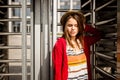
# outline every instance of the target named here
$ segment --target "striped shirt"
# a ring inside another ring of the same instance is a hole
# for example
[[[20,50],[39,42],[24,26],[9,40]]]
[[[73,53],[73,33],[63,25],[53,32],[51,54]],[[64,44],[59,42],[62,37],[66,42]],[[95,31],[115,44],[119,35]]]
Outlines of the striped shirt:
[[[74,51],[71,47],[70,49],[67,45],[67,50],[68,64],[68,80],[88,80],[87,64],[86,57],[83,49],[82,48],[78,51]]]

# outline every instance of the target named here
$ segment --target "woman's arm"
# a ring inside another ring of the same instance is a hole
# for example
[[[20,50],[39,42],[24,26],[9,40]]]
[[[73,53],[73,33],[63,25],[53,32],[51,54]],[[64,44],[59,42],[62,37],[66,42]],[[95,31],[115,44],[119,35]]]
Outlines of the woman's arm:
[[[54,80],[62,80],[61,77],[62,76],[61,73],[62,69],[61,71],[62,61],[62,55],[61,46],[60,46],[58,41],[57,41],[53,49],[52,54],[53,68],[53,76]]]
[[[89,25],[85,25],[85,33],[89,34],[90,35],[85,35],[85,38],[88,44],[91,45],[95,43],[99,40],[101,39],[101,33],[98,29],[94,28],[93,27]]]

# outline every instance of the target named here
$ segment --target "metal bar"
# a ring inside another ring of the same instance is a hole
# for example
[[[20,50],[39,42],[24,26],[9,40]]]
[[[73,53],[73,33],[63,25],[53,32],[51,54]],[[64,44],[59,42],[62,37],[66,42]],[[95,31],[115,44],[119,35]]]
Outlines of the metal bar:
[[[0,73],[0,76],[21,76],[23,74],[21,73],[7,73],[9,74],[5,73]],[[30,73],[27,73],[27,75],[30,75]]]
[[[116,80],[116,77],[105,71],[96,66],[95,65],[96,70],[97,70],[104,74],[105,75],[110,77],[111,78]]]
[[[73,0],[70,0],[70,10],[74,9],[73,8]]]
[[[57,25],[57,0],[53,0],[53,32],[52,41],[53,39],[52,44],[53,42],[52,46],[54,46],[55,43],[57,38],[57,31],[56,33],[57,27],[56,29]]]
[[[82,8],[89,4],[91,1],[92,0],[88,0],[88,1],[84,3],[81,7]]]
[[[117,75],[118,80],[120,80],[120,4],[120,0],[117,0],[117,55],[116,53],[117,59],[117,71],[116,71],[119,75]]]
[[[103,5],[95,9],[95,11],[98,11],[110,4],[116,0],[112,0]]]
[[[41,65],[40,67],[41,61],[41,47],[42,49],[41,44],[42,46],[41,42],[42,38],[41,37],[42,34],[41,33],[42,30],[41,25],[41,16],[42,18],[41,12],[42,14],[41,8],[43,8],[41,5],[41,0],[33,0],[35,3],[34,7],[35,5],[34,10],[34,20],[35,18],[34,23],[34,35],[35,33],[34,38],[34,43],[35,43],[34,47],[34,51],[35,59],[34,57],[35,61],[34,68],[35,66],[34,70],[35,68],[35,74],[34,72],[35,79],[33,80],[40,80],[41,75],[40,77],[41,73],[40,75],[41,69]]]
[[[0,19],[1,22],[8,21],[21,21],[23,19],[21,18],[10,18],[8,19]],[[30,18],[25,19],[28,21],[30,21]]]
[[[0,58],[4,57],[6,55],[4,54],[0,54]]]
[[[48,29],[49,27],[48,32],[50,35],[48,37],[49,41],[48,48],[49,46],[50,59],[50,80],[53,80],[53,71],[52,66],[53,68],[52,61],[52,49],[51,45],[52,39],[50,38],[52,37],[51,34],[52,25],[51,27],[52,22],[51,24],[52,17],[51,19],[52,10],[51,12],[52,7],[51,6],[52,4],[49,4],[49,13],[48,14],[49,18],[48,25],[49,25]],[[51,3],[52,0],[49,0],[49,3]],[[59,1],[60,1],[61,0],[59,0]]]
[[[52,80],[53,80],[53,76],[52,65],[52,56],[51,51],[52,53],[51,42],[51,34],[50,36],[51,30],[51,23],[52,25],[51,20],[51,13],[52,15],[51,8],[51,1],[53,0],[49,0],[48,3],[49,4],[48,7],[48,49],[49,63],[49,79]]]
[[[22,49],[22,46],[0,46],[0,49]],[[30,49],[30,46],[25,47],[28,49]]]
[[[4,23],[2,22],[0,22],[1,25],[4,25]]]
[[[34,27],[33,29],[34,25],[34,20],[33,15],[34,17],[34,10],[33,12],[34,6],[35,2],[34,4],[33,0],[31,0],[31,13],[30,11],[31,15],[31,34],[30,32],[31,36],[31,39],[30,37],[31,43],[31,47],[30,48],[31,52],[30,56],[31,54],[31,73],[30,71],[31,76],[31,80],[35,80],[35,74],[34,76],[35,72],[34,74],[35,69],[35,65],[34,64],[35,60],[34,57],[35,59],[34,50],[34,42],[33,44],[34,40]]]
[[[57,12],[66,12],[70,9],[57,9]],[[79,9],[73,9],[71,10],[78,11],[79,11]]]
[[[6,14],[4,12],[0,11],[0,14]]]
[[[85,16],[86,17],[92,14],[93,13],[89,12],[83,15]]]
[[[3,5],[1,6],[0,7],[1,8],[22,8],[22,5]],[[27,5],[27,8],[30,8],[31,6],[32,5]]]
[[[91,64],[93,64],[92,69],[93,71],[92,80],[96,80],[96,71],[94,67],[96,64],[96,56],[94,52],[92,55],[92,59],[93,63]],[[92,14],[91,19],[92,17],[91,21],[92,19],[92,25],[95,26],[94,23],[95,25],[96,19],[95,21],[96,17],[95,19],[96,14],[94,10],[95,10],[96,6],[95,7],[96,3],[96,0],[93,0],[92,6],[93,4],[92,9]]]
[[[114,6],[110,5],[112,6],[107,6],[107,8],[113,8],[113,9],[118,7],[116,6]]]
[[[7,65],[3,64],[1,65],[0,66],[0,70],[3,70],[1,69]]]
[[[8,63],[13,62],[17,62],[21,63],[23,61],[20,59],[10,59],[8,60],[0,60],[0,63],[5,63],[3,62],[7,63],[8,61]],[[28,61],[28,59],[25,61],[30,62],[32,60],[29,59]]]
[[[109,33],[105,35],[108,36],[112,36],[110,37],[114,36],[117,36],[117,33]]]
[[[107,59],[113,60],[115,58],[111,56],[110,56],[97,52],[96,51],[96,55],[97,55],[103,58],[103,56],[106,60]]]
[[[0,1],[0,3],[4,4],[5,3],[1,0]]]
[[[26,10],[27,6],[26,8],[27,2],[27,0],[22,0],[22,14],[23,12],[22,17],[22,59],[23,57],[22,62],[22,80],[27,80],[27,50],[25,49],[27,49],[26,45],[27,47],[27,43],[26,40],[27,42],[26,31],[26,25],[27,27],[26,23],[27,19],[26,21]]]
[[[113,18],[111,19],[98,22],[97,22],[94,24],[98,26],[99,25],[105,24],[112,21],[116,20],[116,18]]]
[[[3,32],[5,33],[1,32],[0,31],[0,35],[22,35],[22,33],[18,32],[12,33],[14,32]],[[28,35],[30,35],[30,33],[25,34]]]

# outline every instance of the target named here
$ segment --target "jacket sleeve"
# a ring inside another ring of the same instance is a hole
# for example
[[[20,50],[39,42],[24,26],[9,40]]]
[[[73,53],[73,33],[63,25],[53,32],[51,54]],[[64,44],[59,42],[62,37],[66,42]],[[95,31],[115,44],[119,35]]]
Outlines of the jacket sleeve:
[[[61,79],[62,75],[61,72],[62,74],[61,70],[62,72],[62,50],[59,42],[57,41],[53,49],[52,54],[53,68],[53,76],[54,80],[63,80]]]
[[[85,39],[87,39],[84,41],[87,41],[87,44],[91,45],[95,43],[99,40],[101,39],[101,33],[98,29],[91,27],[93,26],[87,25],[85,27],[85,33],[92,34],[90,35],[85,35]]]

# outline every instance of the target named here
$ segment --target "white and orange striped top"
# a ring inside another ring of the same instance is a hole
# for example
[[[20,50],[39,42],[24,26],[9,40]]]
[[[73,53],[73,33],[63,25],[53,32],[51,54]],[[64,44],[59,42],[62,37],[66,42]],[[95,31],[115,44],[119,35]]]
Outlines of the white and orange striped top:
[[[87,66],[87,62],[85,54],[83,48],[82,48],[78,51],[74,51],[73,49],[68,46],[67,45],[67,49],[65,50],[67,50],[68,64],[68,80],[88,80],[88,75]]]

